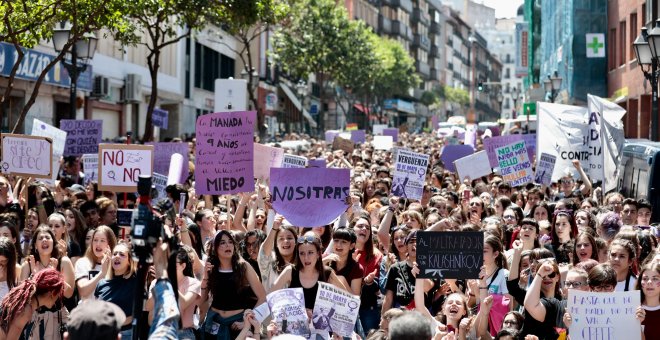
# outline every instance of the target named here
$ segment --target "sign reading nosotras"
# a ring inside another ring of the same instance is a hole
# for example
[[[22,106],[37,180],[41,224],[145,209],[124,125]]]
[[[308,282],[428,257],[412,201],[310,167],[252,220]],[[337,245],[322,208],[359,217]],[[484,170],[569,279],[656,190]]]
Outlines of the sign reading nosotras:
[[[98,185],[100,191],[131,192],[137,191],[137,183],[140,175],[152,175],[153,171],[153,166],[154,146],[150,145],[101,144],[99,147],[99,180]]]
[[[51,179],[53,171],[53,151],[52,140],[47,137],[41,137],[13,134],[2,134],[2,158],[1,167],[3,172],[10,173],[15,175],[38,178]]]
[[[483,262],[483,250],[484,236],[482,232],[420,232],[417,233],[417,260],[420,270],[419,278],[441,278],[464,279],[477,279]]]

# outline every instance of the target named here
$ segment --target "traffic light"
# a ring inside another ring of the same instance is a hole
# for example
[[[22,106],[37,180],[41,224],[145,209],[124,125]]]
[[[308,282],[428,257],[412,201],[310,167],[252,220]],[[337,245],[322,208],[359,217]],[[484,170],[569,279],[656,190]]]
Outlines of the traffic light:
[[[478,90],[479,92],[483,92],[484,88],[483,84],[484,83],[480,82],[478,84]]]

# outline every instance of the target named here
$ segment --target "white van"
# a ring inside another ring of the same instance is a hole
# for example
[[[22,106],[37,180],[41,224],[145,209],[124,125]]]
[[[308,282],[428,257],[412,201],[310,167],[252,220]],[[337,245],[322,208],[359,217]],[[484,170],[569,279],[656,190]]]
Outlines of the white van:
[[[523,134],[530,133],[528,134],[536,133],[537,129],[537,115],[530,115],[528,120],[527,116],[521,116],[514,119],[508,119],[504,120],[504,125],[501,134],[504,135],[519,134]]]

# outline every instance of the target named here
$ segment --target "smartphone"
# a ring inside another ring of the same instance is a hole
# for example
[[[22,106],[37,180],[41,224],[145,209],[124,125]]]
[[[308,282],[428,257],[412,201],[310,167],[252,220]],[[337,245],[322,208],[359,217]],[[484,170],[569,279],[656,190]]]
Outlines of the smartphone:
[[[465,189],[463,192],[463,198],[468,201],[472,198],[471,195],[472,193],[470,189]]]

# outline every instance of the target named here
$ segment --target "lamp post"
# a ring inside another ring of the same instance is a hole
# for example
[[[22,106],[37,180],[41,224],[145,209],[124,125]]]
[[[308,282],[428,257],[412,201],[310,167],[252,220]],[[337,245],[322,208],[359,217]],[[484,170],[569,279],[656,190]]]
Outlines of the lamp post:
[[[651,83],[652,93],[651,129],[650,137],[652,141],[658,141],[658,60],[660,45],[660,18],[655,22],[655,26],[649,34],[646,27],[642,27],[641,33],[634,42],[633,45],[639,66],[643,73],[645,78]]]
[[[502,92],[498,92],[496,99],[499,104],[500,112],[500,118],[503,110],[503,100],[504,98]]]
[[[70,50],[71,58],[70,63],[65,60],[62,63],[68,72],[71,80],[70,93],[70,106],[69,119],[76,119],[76,105],[77,83],[78,78],[87,68],[86,61],[93,58],[97,47],[97,39],[94,33],[89,32],[84,34],[80,40],[75,41]],[[59,53],[62,51],[74,32],[73,27],[68,21],[63,21],[56,25],[53,35],[53,43],[55,51]],[[78,58],[82,63],[78,65]]]
[[[517,102],[519,98],[519,91],[517,87],[514,87],[513,86],[511,95],[513,102],[512,118],[514,118],[514,120],[517,116]]]
[[[561,87],[561,84],[563,79],[559,76],[557,71],[555,71],[552,77],[548,75],[546,80],[544,80],[544,88],[546,92],[550,94],[550,100],[553,104],[555,102],[556,98]]]
[[[299,94],[300,106],[301,118],[303,126],[304,128],[305,124],[305,119],[303,113],[304,106],[303,102],[305,97],[307,93],[307,84],[302,80],[301,80],[297,83],[296,88],[298,96]],[[311,127],[309,123],[309,122],[305,125],[307,125],[307,132],[311,137]]]

